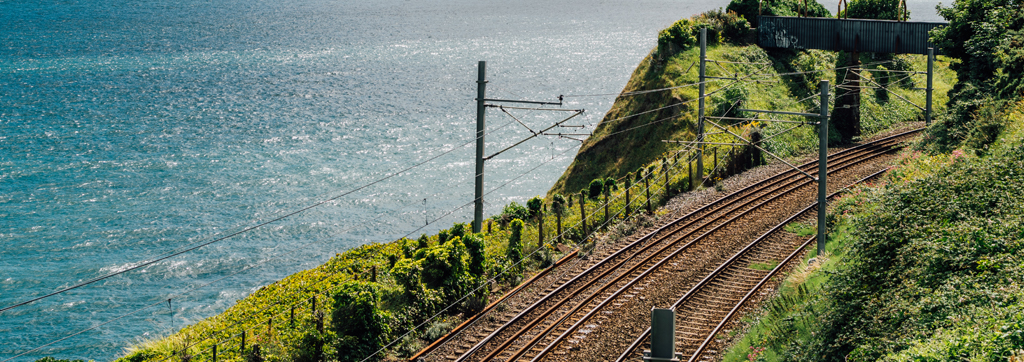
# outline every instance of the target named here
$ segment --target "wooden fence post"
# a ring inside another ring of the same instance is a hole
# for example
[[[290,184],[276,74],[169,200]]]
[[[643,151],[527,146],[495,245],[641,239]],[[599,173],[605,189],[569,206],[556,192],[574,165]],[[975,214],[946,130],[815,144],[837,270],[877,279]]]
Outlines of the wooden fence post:
[[[648,170],[644,178],[646,197],[646,203],[648,215],[652,213],[651,199],[650,192],[649,180],[651,176],[651,174]]]
[[[581,222],[584,240],[588,235],[588,227],[586,219],[585,208],[585,202],[586,198],[584,193],[585,192],[581,191],[579,201],[581,216]]]

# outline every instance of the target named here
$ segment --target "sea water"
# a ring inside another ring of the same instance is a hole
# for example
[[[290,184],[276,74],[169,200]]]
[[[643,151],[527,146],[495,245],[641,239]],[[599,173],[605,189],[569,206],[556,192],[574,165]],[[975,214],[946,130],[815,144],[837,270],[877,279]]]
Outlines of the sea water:
[[[655,46],[657,32],[678,19],[728,4],[724,1],[661,0],[603,1],[385,0],[381,1],[153,0],[60,1],[0,0],[0,309],[153,259],[215,240],[208,246],[0,314],[0,361],[69,336],[14,361],[31,361],[43,356],[103,360],[115,359],[131,344],[164,336],[190,323],[215,315],[256,289],[358,245],[433,232],[472,219],[477,61],[487,60],[488,97],[543,101],[570,94],[561,108],[587,110],[567,124],[586,127],[562,132],[587,133],[597,124],[642,58]],[[497,213],[506,203],[544,194],[571,161],[580,142],[544,135],[486,162],[485,215]],[[487,113],[487,153],[500,150],[569,115],[562,112],[510,110],[525,126],[494,108]]]

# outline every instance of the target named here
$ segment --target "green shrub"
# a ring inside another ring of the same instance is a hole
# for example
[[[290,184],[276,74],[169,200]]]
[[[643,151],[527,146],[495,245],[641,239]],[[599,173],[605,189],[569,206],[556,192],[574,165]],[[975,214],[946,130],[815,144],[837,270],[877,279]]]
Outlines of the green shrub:
[[[1024,36],[1024,13],[1016,0],[959,0],[952,3],[952,7],[939,9],[940,14],[949,22],[949,26],[933,29],[930,34],[931,41],[937,44],[946,55],[960,60],[951,64],[950,68],[956,72],[958,81],[948,93],[947,115],[939,118],[934,126],[930,129],[932,148],[938,151],[947,152],[957,147],[968,138],[976,126],[978,112],[981,106],[993,100],[1014,100],[1024,96]]]
[[[658,35],[658,39],[657,52],[662,59],[666,59],[673,54],[680,52],[696,44],[700,40],[694,34],[692,21],[688,19],[680,19],[671,26],[660,31]]]
[[[596,199],[602,194],[604,181],[603,179],[593,179],[589,185],[587,193],[588,197],[592,199]]]
[[[759,26],[757,18],[760,8],[760,14],[768,16],[797,16],[804,12],[804,2],[801,0],[733,0],[726,8],[727,11],[734,12],[750,22],[750,27],[755,28]],[[831,17],[830,13],[826,8],[816,1],[807,1],[807,12],[810,17]]]
[[[445,300],[450,301],[464,293],[467,281],[466,247],[460,238],[454,238],[444,243],[427,249],[422,260],[422,281],[429,288],[442,290]]]
[[[486,261],[485,246],[484,240],[476,235],[470,234],[462,238],[462,241],[465,245],[470,258],[468,269],[473,276],[479,277],[484,274]]]
[[[411,300],[415,299],[422,289],[421,283],[422,267],[422,263],[418,260],[405,258],[396,262],[390,273],[392,277],[398,285],[402,287],[407,297]]]
[[[449,229],[450,237],[453,238],[461,238],[466,235],[467,225],[464,223],[456,223]]]
[[[420,249],[424,249],[428,247],[429,247],[429,240],[426,234],[422,234],[417,240],[417,248]]]
[[[709,28],[708,38],[709,46],[712,42],[717,43],[722,41],[726,41],[739,44],[743,43],[751,27],[747,19],[734,11],[724,11],[721,9],[713,9],[700,14],[694,18],[694,22],[698,23],[696,35],[699,36],[699,30],[701,26]]]
[[[1024,348],[1024,331],[1018,328],[1022,310],[1018,281],[1024,278],[1024,211],[1024,146],[1016,145],[1005,154],[983,160],[961,156],[934,174],[887,190],[869,212],[864,212],[853,227],[849,256],[841,269],[830,275],[824,297],[828,302],[819,330],[810,341],[791,351],[794,356],[812,356],[815,361],[874,360],[913,360],[917,357],[935,357],[928,361],[1004,360],[1006,351]]]
[[[423,334],[423,338],[429,341],[434,341],[449,333],[456,325],[457,320],[443,318],[442,319],[436,320],[428,325]]]
[[[530,214],[529,209],[513,201],[504,207],[500,218],[503,222],[504,225],[515,219],[525,220],[529,218]]]
[[[609,177],[604,180],[603,184],[604,188],[604,193],[609,196],[612,191],[617,191],[618,187],[614,178],[610,177]]]
[[[527,203],[527,208],[529,211],[529,217],[533,218],[538,216],[542,210],[543,204],[543,200],[539,197],[534,197],[529,199]]]
[[[506,251],[506,255],[508,259],[513,265],[517,265],[514,269],[518,271],[522,271],[522,266],[518,264],[522,261],[524,247],[522,239],[522,230],[524,225],[523,221],[519,219],[516,219],[511,222],[511,234],[508,242],[508,246]]]
[[[333,348],[331,348],[332,341],[336,340],[337,336],[331,331],[320,332],[315,328],[303,328],[297,343],[290,351],[289,356],[293,362],[317,362],[324,361],[329,356],[334,354]]]
[[[331,331],[337,334],[340,342],[336,357],[342,361],[357,361],[362,359],[384,346],[389,337],[390,329],[387,323],[387,312],[380,309],[380,289],[376,283],[360,281],[350,281],[342,284],[333,299],[331,314]]]

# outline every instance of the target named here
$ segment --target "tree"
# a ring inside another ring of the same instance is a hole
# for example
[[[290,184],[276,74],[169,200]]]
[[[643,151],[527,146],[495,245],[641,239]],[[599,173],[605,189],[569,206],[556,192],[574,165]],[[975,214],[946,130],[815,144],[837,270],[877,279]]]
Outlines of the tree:
[[[468,266],[466,260],[466,247],[460,238],[452,238],[445,243],[426,249],[422,259],[422,281],[429,288],[441,290],[446,300],[451,301],[462,294],[468,282],[467,277]]]
[[[420,292],[423,288],[421,283],[422,263],[418,260],[405,258],[396,262],[390,273],[397,284],[399,284],[403,289],[407,298],[411,301],[415,300]]]
[[[948,150],[971,138],[978,137],[995,140],[984,133],[997,134],[1001,128],[999,123],[987,131],[985,122],[976,116],[981,108],[994,105],[995,101],[1017,99],[1024,96],[1024,25],[1024,10],[1018,0],[957,0],[949,8],[939,8],[940,14],[949,22],[948,26],[935,29],[930,32],[931,39],[946,55],[960,60],[949,65],[957,74],[958,81],[949,92],[948,114],[939,121],[931,132],[936,138],[941,150]],[[982,147],[987,143],[981,142],[975,146]]]

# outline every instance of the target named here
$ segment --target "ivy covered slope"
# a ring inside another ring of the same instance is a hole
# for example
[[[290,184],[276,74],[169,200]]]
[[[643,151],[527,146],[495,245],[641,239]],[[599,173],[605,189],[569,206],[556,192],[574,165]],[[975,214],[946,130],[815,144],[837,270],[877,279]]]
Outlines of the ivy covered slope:
[[[801,267],[783,283],[779,296],[768,302],[757,318],[748,319],[747,335],[739,336],[724,361],[1019,361],[1024,359],[1024,197],[1024,90],[1019,79],[1024,79],[1024,12],[1017,1],[989,0],[959,0],[939,12],[951,23],[949,28],[931,33],[946,53],[957,58],[953,65],[959,81],[950,91],[947,111],[928,129],[925,136],[895,162],[883,186],[857,189],[834,203],[830,211],[829,255],[818,256],[819,265]]]
[[[754,45],[749,19],[756,19],[757,1],[732,1],[726,11],[714,10],[677,22],[659,33],[657,47],[641,61],[612,107],[590,137],[582,145],[575,159],[547,194],[574,193],[595,178],[620,177],[686,146],[676,143],[666,143],[661,140],[693,140],[696,134],[698,107],[699,32],[701,27],[708,27],[708,59],[723,62],[707,62],[707,75],[717,77],[740,77],[743,81],[715,79],[707,84],[706,116],[748,117],[753,115],[735,111],[734,103],[743,102],[743,107],[801,112],[818,110],[818,80],[825,79],[836,85],[836,76],[846,74],[828,70],[841,65],[843,55],[827,51],[766,50]],[[920,111],[881,90],[861,96],[861,135],[871,135],[898,123],[919,120]],[[814,127],[802,127],[766,142],[767,149],[784,157],[804,153],[818,144]],[[925,70],[924,56],[888,56],[892,63],[880,64],[869,54],[863,54],[864,62],[874,64],[864,68],[879,70]],[[924,104],[924,94],[911,88],[923,86],[921,79],[904,79],[897,82],[879,77],[873,80],[889,85],[892,91],[918,104]],[[739,133],[759,133],[770,135],[790,127],[775,123],[724,122],[712,120]],[[956,78],[941,57],[936,67],[936,104],[945,104],[944,95]],[[795,15],[804,2],[776,0],[764,2],[764,14]],[[809,13],[816,16],[831,16],[818,2],[807,2]],[[849,139],[832,131],[830,138],[835,142]],[[705,127],[706,132],[719,132],[710,122]],[[778,74],[802,72],[784,77]],[[735,142],[726,138],[721,142]]]

